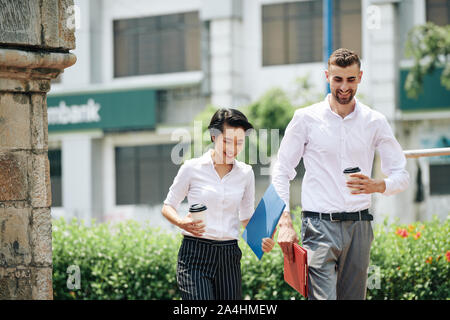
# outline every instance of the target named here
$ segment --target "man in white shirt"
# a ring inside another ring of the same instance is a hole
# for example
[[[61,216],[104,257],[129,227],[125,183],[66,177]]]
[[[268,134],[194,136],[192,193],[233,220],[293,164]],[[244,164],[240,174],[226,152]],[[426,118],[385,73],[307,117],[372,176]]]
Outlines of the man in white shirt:
[[[302,206],[302,245],[308,252],[309,275],[308,284],[308,295],[310,299],[365,299],[370,248],[374,236],[370,221],[374,219],[368,212],[371,202],[371,194],[377,192],[387,195],[393,195],[406,189],[409,183],[409,174],[405,169],[406,161],[401,147],[395,138],[384,115],[364,105],[355,98],[358,85],[361,81],[362,74],[360,60],[357,54],[347,49],[338,49],[330,56],[325,73],[331,92],[323,101],[308,107],[297,110],[287,128],[280,147],[271,182],[286,204],[286,208],[279,222],[278,242],[285,255],[292,261],[293,257],[292,244],[299,240],[292,223],[289,206],[289,183],[296,175],[295,169],[302,157],[306,171],[303,179],[301,200]],[[379,151],[382,172],[388,177],[384,179],[370,179],[375,150]],[[346,182],[343,170],[349,167],[359,167],[361,172],[352,175],[353,181]]]

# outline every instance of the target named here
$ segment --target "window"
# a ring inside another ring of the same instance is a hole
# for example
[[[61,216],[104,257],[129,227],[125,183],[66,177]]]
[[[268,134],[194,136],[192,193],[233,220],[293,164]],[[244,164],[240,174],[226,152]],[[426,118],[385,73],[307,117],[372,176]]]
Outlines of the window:
[[[202,95],[200,86],[198,85],[192,86],[176,87],[157,91],[157,115],[158,123],[165,124],[165,123],[176,124],[185,124],[193,120],[197,114],[203,110],[207,104],[207,99]],[[183,112],[179,113],[181,109]]]
[[[356,52],[361,57],[362,32],[361,11],[361,0],[334,0],[334,22],[333,42],[334,49],[343,48],[347,48]]]
[[[449,181],[450,173],[450,164],[430,164],[430,195],[437,195],[450,194],[450,185]]]
[[[62,181],[61,158],[61,150],[48,150],[48,155],[50,167],[51,188],[52,196],[52,207],[62,207]]]
[[[200,24],[197,11],[187,13],[118,20],[114,20],[114,76],[119,77],[150,74],[154,74],[200,70]]]
[[[305,2],[299,2],[270,5],[262,6],[263,57],[263,66],[272,65],[289,64],[322,61],[322,8],[321,1],[307,1]]]
[[[263,5],[262,11],[263,66],[273,65],[318,62],[323,60],[322,54],[323,40],[323,12],[322,1],[303,1],[299,2],[284,3],[271,5]],[[346,47],[355,51],[359,54],[361,53],[361,0],[333,0],[334,12],[333,31],[334,48]]]
[[[171,159],[171,152],[174,145],[151,145],[147,146],[116,147],[115,152],[116,176],[116,201],[117,205],[133,204],[143,204],[154,205],[161,204],[164,200],[171,184],[178,171],[179,166],[174,164]]]
[[[426,0],[426,18],[427,22],[432,22],[437,25],[444,26],[450,24],[450,0]]]

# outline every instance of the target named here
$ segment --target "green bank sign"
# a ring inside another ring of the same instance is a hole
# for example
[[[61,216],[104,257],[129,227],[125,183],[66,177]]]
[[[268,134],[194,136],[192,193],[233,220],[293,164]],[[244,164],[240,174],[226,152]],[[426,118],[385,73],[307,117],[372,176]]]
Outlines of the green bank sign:
[[[151,129],[155,127],[156,121],[156,94],[154,90],[142,89],[141,90],[119,91],[89,93],[85,93],[66,95],[56,95],[47,97],[48,118],[48,125],[49,131],[61,131],[91,129],[101,129],[107,131],[137,129]]]

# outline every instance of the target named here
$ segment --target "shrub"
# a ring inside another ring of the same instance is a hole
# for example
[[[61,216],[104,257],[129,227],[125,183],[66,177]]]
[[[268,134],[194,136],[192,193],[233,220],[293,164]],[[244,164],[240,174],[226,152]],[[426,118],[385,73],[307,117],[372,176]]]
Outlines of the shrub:
[[[157,229],[131,221],[115,224],[93,224],[90,228],[75,219],[70,222],[61,219],[53,221],[53,287],[54,299],[181,299],[176,283],[176,267],[177,255],[182,236],[169,234]],[[429,222],[417,222],[407,226],[383,223],[375,227],[371,255],[371,265],[379,268],[380,282],[379,288],[368,289],[367,299],[450,299],[450,242],[448,238],[450,225],[450,217],[443,222],[435,218]],[[259,261],[242,239],[239,244],[243,253],[241,262],[242,274],[243,297],[253,299],[304,299],[284,281],[283,274],[283,258],[281,250],[278,245]],[[78,265],[81,272],[81,289],[68,290],[67,281],[68,277],[67,270],[70,265]],[[300,219],[296,218],[294,225],[300,236]],[[296,209],[295,217],[299,217],[300,210]]]
[[[61,219],[53,222],[53,290],[55,299],[171,299],[179,297],[175,279],[177,252],[181,238],[172,236],[154,228],[142,227],[135,221],[129,221],[115,225],[105,224],[94,224],[91,228],[73,219],[71,224]],[[79,266],[81,273],[81,290],[67,290],[67,268],[71,265]]]
[[[408,225],[387,225],[387,220],[382,224],[377,225],[374,232],[375,236],[371,252],[371,265],[379,267],[381,279],[379,289],[368,290],[368,299],[450,299],[450,215],[443,223],[435,216],[431,222],[418,222]]]

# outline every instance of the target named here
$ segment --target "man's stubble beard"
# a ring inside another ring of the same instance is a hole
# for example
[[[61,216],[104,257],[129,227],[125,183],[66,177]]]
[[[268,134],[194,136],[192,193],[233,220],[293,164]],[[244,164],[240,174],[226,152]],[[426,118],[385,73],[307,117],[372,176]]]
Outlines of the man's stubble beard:
[[[337,92],[332,92],[333,97],[337,100],[338,103],[342,105],[346,105],[350,103],[355,95],[356,92],[352,90],[350,95],[349,98],[345,99],[345,100],[338,97],[338,96]]]

